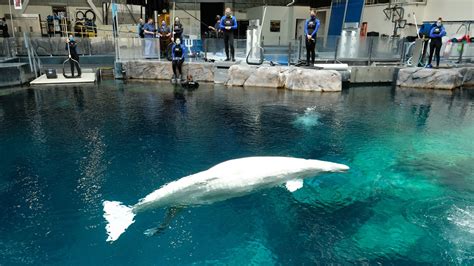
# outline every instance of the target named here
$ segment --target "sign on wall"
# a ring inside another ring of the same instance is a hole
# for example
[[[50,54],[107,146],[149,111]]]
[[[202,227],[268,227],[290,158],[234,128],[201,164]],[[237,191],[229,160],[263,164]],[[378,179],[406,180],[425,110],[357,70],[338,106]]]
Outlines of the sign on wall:
[[[22,4],[21,0],[13,0],[14,4],[14,8],[17,9],[22,9]]]

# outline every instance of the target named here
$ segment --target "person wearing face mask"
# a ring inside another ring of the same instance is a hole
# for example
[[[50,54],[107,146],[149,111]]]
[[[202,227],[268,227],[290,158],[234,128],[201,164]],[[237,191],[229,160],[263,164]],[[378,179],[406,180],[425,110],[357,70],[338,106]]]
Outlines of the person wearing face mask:
[[[307,60],[306,61],[306,66],[309,66],[310,62],[310,58],[311,58],[311,62],[314,66],[315,58],[316,34],[320,26],[320,22],[316,17],[315,11],[312,10],[310,13],[310,18],[306,20],[304,28],[305,35],[306,53]]]
[[[182,71],[182,65],[184,61],[186,51],[186,47],[181,43],[181,39],[177,37],[172,47],[172,67],[174,75],[173,76],[172,82],[175,83],[183,80]]]
[[[79,64],[79,55],[77,51],[77,44],[73,36],[74,35],[69,35],[69,36],[66,40],[66,50],[67,50],[70,57],[69,61],[71,70],[71,77],[80,77],[81,75],[81,70]],[[75,69],[77,69],[78,75],[79,76],[74,76]]]
[[[161,55],[164,56],[165,56],[166,52],[166,50],[170,42],[171,32],[170,33],[170,28],[167,26],[165,21],[163,20],[159,29],[160,45]]]
[[[226,57],[226,61],[231,61],[229,60],[235,61],[235,56],[234,58],[235,53],[234,46],[234,35],[233,37],[234,32],[237,28],[237,21],[235,17],[231,15],[231,9],[226,7],[225,12],[225,16],[222,17],[220,24],[220,28],[223,32]],[[229,55],[229,45],[230,47],[230,58]]]
[[[442,18],[438,18],[438,19],[435,25],[431,28],[429,36],[431,40],[430,45],[430,53],[428,65],[425,67],[430,68],[432,68],[432,63],[433,55],[435,55],[436,59],[436,68],[440,67],[439,66],[440,60],[440,53],[442,45],[442,37],[446,35],[446,32],[444,27],[442,24]]]
[[[179,38],[180,39],[182,40],[182,36],[183,32],[184,31],[183,26],[180,21],[179,17],[175,17],[175,19],[173,27],[173,34],[172,41],[173,41]]]

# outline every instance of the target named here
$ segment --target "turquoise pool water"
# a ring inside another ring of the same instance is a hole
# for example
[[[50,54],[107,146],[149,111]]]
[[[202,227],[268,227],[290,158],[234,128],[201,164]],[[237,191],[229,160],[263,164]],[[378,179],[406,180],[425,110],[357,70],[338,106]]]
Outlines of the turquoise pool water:
[[[250,89],[203,86],[195,91],[175,91],[168,83],[128,83],[104,82],[98,86],[0,90],[0,264],[107,265],[184,265],[195,264],[240,265],[244,264],[287,265],[342,263],[399,264],[447,264],[472,265],[474,260],[474,90],[447,92],[368,87],[351,88],[340,93],[308,93],[269,89]],[[320,159],[347,164],[352,168],[348,173],[326,175],[306,180],[303,188],[293,193],[279,187],[206,206],[189,208],[179,214],[166,231],[156,237],[145,237],[144,230],[161,223],[166,210],[160,209],[138,215],[134,224],[113,244],[107,243],[102,207],[103,200],[116,200],[132,204],[165,183],[208,168],[225,160],[255,155],[278,155]]]

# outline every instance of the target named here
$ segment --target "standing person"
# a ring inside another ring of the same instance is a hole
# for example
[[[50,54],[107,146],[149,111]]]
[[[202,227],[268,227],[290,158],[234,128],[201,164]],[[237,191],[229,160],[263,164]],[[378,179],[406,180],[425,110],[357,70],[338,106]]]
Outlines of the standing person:
[[[11,36],[9,35],[8,30],[8,25],[4,16],[0,21],[0,28],[2,31],[2,36],[3,38],[7,38]]]
[[[231,9],[226,7],[225,12],[225,16],[222,17],[220,24],[220,28],[223,32],[226,57],[225,61],[229,61],[230,60],[235,61],[234,38],[233,33],[234,35],[234,30],[238,29],[237,28],[237,21],[235,17],[231,15]],[[229,57],[229,44],[230,46],[231,57]]]
[[[216,18],[216,22],[214,26],[215,27],[211,26],[207,27],[211,30],[210,32],[210,36],[212,39],[212,37],[216,38],[220,38],[222,31],[220,28],[221,19],[220,15],[217,15]]]
[[[173,76],[173,82],[177,82],[178,80],[182,81],[183,80],[182,71],[182,65],[184,61],[185,56],[186,48],[181,42],[181,38],[176,38],[176,39],[172,47],[172,67],[174,75]],[[178,75],[179,72],[179,77]]]
[[[434,24],[427,23],[423,23],[420,28],[419,31],[419,36],[422,38],[423,46],[422,56],[420,61],[420,65],[425,62],[426,53],[428,49],[430,34],[431,29],[435,26],[435,22]]]
[[[145,24],[143,19],[141,18],[139,18],[139,23],[137,25],[137,34],[139,38],[144,38],[144,24]]]
[[[170,42],[171,37],[171,33],[170,29],[167,25],[165,21],[163,20],[159,29],[160,43],[160,49],[162,57],[165,57],[168,46]]]
[[[434,54],[436,57],[436,68],[440,67],[439,66],[440,60],[440,53],[442,45],[442,37],[446,35],[446,32],[444,27],[442,24],[442,19],[443,18],[439,17],[435,25],[431,28],[430,33],[430,37],[431,41],[430,46],[430,53],[428,65],[425,67],[430,68],[432,68],[432,60]]]
[[[148,18],[148,23],[144,25],[143,30],[144,28],[145,48],[144,54],[147,59],[148,59],[155,56],[155,41],[154,39],[156,30],[153,21],[154,20],[150,18],[149,20]]]
[[[183,26],[180,21],[179,17],[176,16],[174,21],[173,28],[173,34],[172,41],[174,41],[179,38],[182,42],[182,38],[183,30],[184,32]]]
[[[73,36],[74,35],[69,35],[69,36],[66,40],[66,48],[64,49],[68,50],[68,53],[73,60],[69,60],[71,69],[71,77],[74,77],[75,68],[76,68],[78,73],[78,77],[80,77],[81,73],[80,67],[78,63],[79,61],[79,56],[77,50],[77,44]]]
[[[311,62],[314,66],[315,58],[316,34],[320,26],[320,22],[316,17],[315,11],[313,9],[310,13],[310,18],[306,20],[304,30],[305,34],[306,54],[307,59],[306,62],[306,66],[309,66],[310,60],[311,57]]]

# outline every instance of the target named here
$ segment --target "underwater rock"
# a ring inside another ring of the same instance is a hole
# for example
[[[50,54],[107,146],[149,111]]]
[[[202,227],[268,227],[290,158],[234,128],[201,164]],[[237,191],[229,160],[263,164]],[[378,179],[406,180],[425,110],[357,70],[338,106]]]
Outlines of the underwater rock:
[[[172,78],[173,74],[171,62],[167,61],[157,61],[137,60],[132,61],[127,61],[123,62],[123,67],[126,72],[128,78],[137,79],[147,79],[168,80]],[[199,63],[193,62],[189,63],[185,62],[183,65],[183,75],[192,74],[195,81],[214,82],[214,69],[212,64],[206,63]]]
[[[228,73],[229,78],[225,84],[228,86],[243,86],[245,82],[250,76],[255,69],[255,68],[248,66],[234,65],[229,68]]]
[[[340,91],[342,90],[342,79],[340,73],[336,71],[332,70],[318,70],[297,68],[293,68],[288,70],[286,73],[285,87],[291,90],[316,91],[323,92],[327,91],[331,92]]]
[[[397,81],[397,85],[401,87],[423,88],[430,89],[446,89],[450,90],[461,86],[463,81],[463,77],[459,70],[449,69],[437,69],[415,68],[407,68],[399,70]]]

